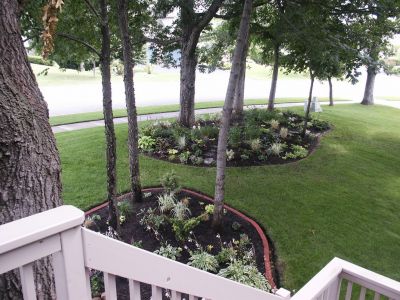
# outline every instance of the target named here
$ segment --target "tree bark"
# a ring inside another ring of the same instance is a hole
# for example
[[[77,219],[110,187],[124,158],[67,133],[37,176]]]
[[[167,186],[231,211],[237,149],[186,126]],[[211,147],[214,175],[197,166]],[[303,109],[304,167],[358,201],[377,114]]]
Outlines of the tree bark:
[[[333,95],[333,91],[332,78],[330,77],[328,77],[329,89],[329,106],[334,106]]]
[[[195,120],[194,106],[195,96],[195,91],[196,69],[198,61],[196,50],[200,35],[203,29],[208,25],[219,9],[224,1],[225,0],[213,0],[208,9],[200,18],[194,8],[195,0],[187,0],[185,1],[181,1],[181,24],[183,24],[181,29],[182,33],[181,38],[180,79],[180,111],[178,121],[180,124],[186,127],[191,127]]]
[[[181,53],[180,72],[180,104],[179,123],[186,127],[190,127],[194,124],[195,118],[194,106],[195,100],[195,84],[196,76],[197,58],[195,53],[195,49],[187,49],[189,43],[182,47]]]
[[[272,78],[271,83],[268,105],[267,109],[271,111],[274,109],[274,105],[276,92],[277,83],[278,79],[279,67],[279,55],[280,47],[277,43],[274,48],[274,62]]]
[[[303,128],[302,133],[302,137],[304,138],[306,133],[308,120],[309,118],[311,102],[313,93],[313,89],[315,77],[311,70],[310,71],[310,77],[311,81],[310,85],[308,101],[307,106]]]
[[[367,79],[364,94],[363,100],[362,100],[361,104],[366,105],[373,105],[374,103],[374,95],[373,97],[375,79],[376,75],[376,71],[374,67],[368,67],[367,70]]]
[[[248,40],[247,40],[244,54],[241,60],[239,75],[239,79],[238,79],[236,88],[235,93],[233,107],[233,118],[238,121],[241,122],[243,117],[244,101],[245,79],[246,75],[246,62],[248,50]]]
[[[242,59],[245,54],[247,39],[248,41],[250,20],[252,8],[252,0],[245,0],[243,11],[238,34],[237,41],[233,57],[233,62],[223,109],[221,120],[221,125],[218,138],[217,161],[217,169],[215,189],[215,194],[213,220],[213,227],[216,231],[221,227],[223,214],[224,192],[226,164],[226,154],[228,134],[230,122],[233,106],[233,102],[237,85],[239,79],[240,67]]]
[[[131,196],[132,203],[142,201],[141,184],[140,180],[139,163],[138,138],[138,131],[137,114],[135,100],[133,76],[133,70],[132,47],[129,34],[128,23],[128,5],[127,0],[119,0],[118,3],[119,25],[122,39],[123,49],[124,77],[126,103],[128,114],[128,139],[129,161],[131,181],[132,198]]]
[[[100,27],[102,39],[101,52],[101,67],[103,96],[103,112],[105,125],[106,147],[107,180],[107,197],[109,209],[109,225],[117,230],[118,228],[118,213],[116,207],[116,180],[116,139],[113,120],[112,99],[111,74],[110,66],[111,62],[110,37],[108,17],[107,6],[107,0],[100,0],[100,10],[101,22]]]
[[[0,179],[0,224],[4,224],[12,221],[53,208],[62,204],[61,194],[60,161],[55,139],[50,126],[47,105],[43,98],[28,60],[21,36],[21,32],[19,24],[20,6],[20,1],[14,0],[1,0],[0,5]],[[35,263],[35,277],[38,299],[54,299],[54,281],[52,275],[52,267],[48,258]],[[17,299],[22,298],[19,276],[16,272],[10,272],[0,275],[0,294],[2,300]]]

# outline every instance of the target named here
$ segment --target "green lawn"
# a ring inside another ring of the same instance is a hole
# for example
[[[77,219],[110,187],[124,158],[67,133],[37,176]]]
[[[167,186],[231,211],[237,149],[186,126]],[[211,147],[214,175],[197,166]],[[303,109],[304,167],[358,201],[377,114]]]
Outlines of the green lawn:
[[[99,120],[103,119],[103,112],[90,112],[86,113],[73,114],[50,117],[50,124],[53,126],[81,122]],[[152,106],[144,107],[138,107],[137,111],[139,115],[148,114],[158,113],[163,112],[170,112],[179,111],[179,104],[171,104],[169,105]],[[209,102],[199,102],[195,104],[195,109],[202,109],[209,108],[222,107],[224,102],[222,101],[211,101]],[[305,98],[278,98],[274,101],[277,103],[304,102]],[[245,105],[253,105],[266,104],[268,100],[266,99],[249,99],[245,100]],[[113,112],[115,117],[124,117],[128,115],[126,109],[115,109]],[[324,97],[322,98],[318,98],[322,101],[328,101],[328,98]],[[344,101],[347,99],[335,99],[335,101]]]
[[[376,98],[387,100],[392,101],[400,101],[400,96],[376,96]]]
[[[266,230],[274,242],[283,276],[283,285],[287,288],[297,290],[335,256],[345,259],[393,278],[400,281],[400,224],[399,219],[400,201],[400,110],[379,106],[344,105],[331,108],[325,107],[321,117],[334,123],[336,128],[324,137],[318,150],[310,157],[297,163],[262,167],[230,168],[227,173],[226,199],[228,203],[256,219]],[[106,199],[106,182],[104,152],[104,128],[94,128],[73,132],[60,133],[56,135],[63,168],[64,202],[86,209]],[[159,177],[168,170],[174,169],[181,177],[183,185],[212,195],[214,190],[215,168],[198,168],[172,164],[141,156],[141,174],[143,186],[157,185]],[[118,184],[120,193],[129,189],[129,172],[127,154],[127,125],[117,125],[116,129],[118,144]]]

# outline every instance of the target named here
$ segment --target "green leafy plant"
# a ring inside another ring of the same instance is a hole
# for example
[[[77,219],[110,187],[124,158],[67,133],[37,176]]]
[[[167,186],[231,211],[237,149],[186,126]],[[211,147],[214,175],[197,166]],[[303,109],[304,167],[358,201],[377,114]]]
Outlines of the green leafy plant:
[[[154,149],[155,143],[156,142],[154,138],[150,136],[142,136],[138,139],[138,143],[139,149],[141,149],[144,151],[150,152],[151,151]]]
[[[202,270],[210,272],[217,272],[217,267],[218,269],[219,264],[216,258],[211,254],[205,251],[196,251],[198,252],[191,253],[188,264],[189,265]]]
[[[177,145],[178,149],[182,150],[186,147],[187,143],[187,141],[186,136],[182,135],[184,136],[179,136],[176,141],[177,143]]]
[[[171,171],[166,173],[160,178],[160,182],[166,192],[171,193],[177,193],[180,189],[179,177],[177,176],[175,171],[173,170]]]
[[[228,144],[232,147],[236,148],[241,144],[242,140],[242,129],[238,126],[234,126],[230,128],[229,133],[228,140]]]
[[[181,256],[182,248],[178,247],[175,247],[167,243],[164,245],[163,245],[157,250],[154,253],[170,259],[172,260],[176,260],[177,258]]]
[[[271,154],[276,156],[280,156],[280,155],[284,150],[286,148],[286,144],[282,143],[274,143],[270,146],[269,150]]]
[[[218,275],[238,282],[244,284],[266,291],[271,291],[271,287],[264,275],[260,273],[254,265],[249,265],[240,260],[235,260],[225,268],[220,270]]]
[[[184,151],[186,152],[182,152],[179,156],[179,159],[181,163],[186,164],[188,161],[190,156],[190,152],[188,151]]]
[[[226,157],[227,161],[230,161],[234,159],[235,153],[231,148],[230,150],[226,150]]]
[[[279,126],[280,124],[278,120],[272,119],[271,121],[270,119],[270,124],[271,128],[275,130],[279,129]]]
[[[188,206],[185,202],[186,201],[178,201],[180,202],[176,202],[174,206],[172,208],[171,213],[175,219],[184,220],[188,218],[191,214],[191,212]]]
[[[161,213],[167,213],[169,212],[175,207],[176,203],[176,199],[173,192],[168,192],[162,194],[157,197],[159,209]]]
[[[292,152],[287,153],[283,158],[286,159],[290,159],[303,158],[307,156],[308,154],[308,150],[302,146],[300,145],[292,145],[291,148],[292,148]]]
[[[175,236],[178,241],[183,241],[187,239],[191,231],[200,223],[201,219],[198,217],[194,218],[192,218],[184,220],[173,218],[170,219]]]
[[[90,284],[92,297],[97,297],[101,295],[104,290],[104,281],[103,277],[102,272],[95,270],[91,270],[90,279]]]
[[[257,138],[252,140],[249,142],[250,148],[251,146],[252,151],[257,152],[259,152],[260,151],[262,146],[261,141],[259,138]]]

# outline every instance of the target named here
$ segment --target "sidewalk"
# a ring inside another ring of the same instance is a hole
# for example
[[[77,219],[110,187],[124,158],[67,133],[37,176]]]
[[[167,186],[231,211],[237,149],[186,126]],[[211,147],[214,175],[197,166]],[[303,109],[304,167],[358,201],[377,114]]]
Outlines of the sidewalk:
[[[53,133],[57,133],[73,131],[83,129],[99,127],[105,126],[103,120],[99,120],[97,121],[92,121],[62,125],[54,126],[52,127]],[[140,115],[137,118],[139,122],[143,121],[164,119],[169,118],[174,118],[178,117],[179,112],[168,112],[166,113],[160,113]],[[390,101],[378,99],[374,101],[376,104],[388,106],[395,108],[400,109],[400,101]],[[209,108],[207,109],[199,109],[195,111],[196,115],[215,113],[221,112],[222,108]],[[284,103],[280,104],[275,105],[276,108],[289,107],[300,107],[304,105],[303,103]],[[127,117],[122,117],[118,118],[114,118],[114,124],[123,124],[128,122]],[[355,101],[339,101],[335,103],[335,105],[359,103],[359,101]],[[252,105],[245,108],[254,107],[261,108],[265,108],[267,105]],[[328,102],[320,102],[321,105],[328,105]]]

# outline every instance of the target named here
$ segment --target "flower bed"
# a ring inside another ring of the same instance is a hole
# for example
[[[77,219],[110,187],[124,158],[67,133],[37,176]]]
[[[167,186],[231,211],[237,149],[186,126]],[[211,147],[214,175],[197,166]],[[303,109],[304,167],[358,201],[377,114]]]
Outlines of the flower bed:
[[[107,226],[108,206],[103,205],[88,212],[85,224],[88,228],[108,235],[144,249],[203,270],[269,291],[274,285],[271,270],[264,243],[266,243],[265,236],[260,235],[260,229],[255,227],[252,221],[230,208],[225,210],[223,228],[218,234],[213,231],[211,224],[213,206],[208,198],[196,193],[178,188],[176,177],[173,173],[166,174],[162,181],[164,188],[152,189],[144,192],[145,200],[132,208],[127,200],[128,194],[121,197],[118,207],[122,224],[118,235]],[[102,274],[94,270],[91,277],[93,297],[103,292]],[[126,279],[117,278],[118,299],[129,299],[129,289]],[[142,299],[149,299],[152,289],[143,283],[141,287]],[[169,290],[163,290],[164,299],[168,299]]]
[[[305,137],[301,136],[304,121],[304,117],[292,112],[269,111],[261,109],[253,109],[245,111],[243,121],[239,123],[233,123],[229,131],[227,155],[227,166],[271,164],[281,164],[301,159],[307,156],[317,144],[318,136],[331,128],[330,123],[316,119],[309,119],[308,125]],[[161,121],[154,122],[141,130],[139,141],[139,147],[143,154],[177,163],[201,166],[210,166],[215,165],[217,153],[217,145],[220,119],[219,115],[207,115],[197,120],[193,128],[187,128],[180,126],[177,122]]]

